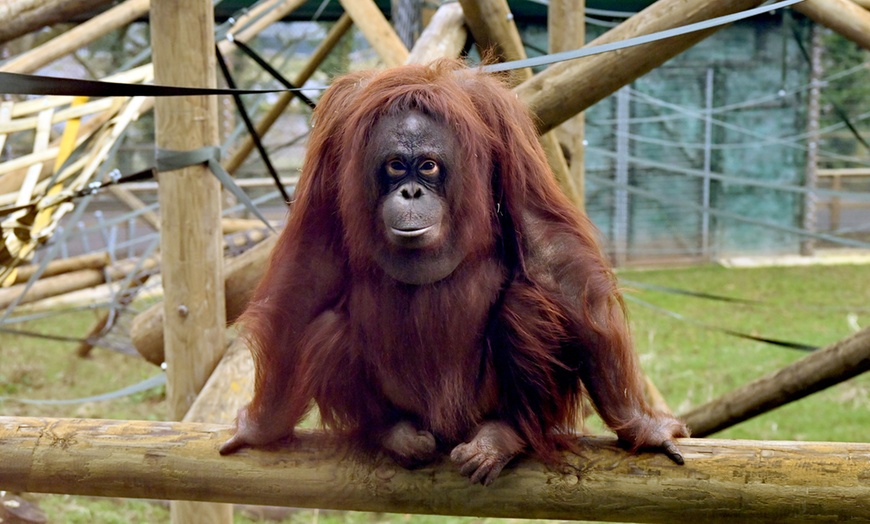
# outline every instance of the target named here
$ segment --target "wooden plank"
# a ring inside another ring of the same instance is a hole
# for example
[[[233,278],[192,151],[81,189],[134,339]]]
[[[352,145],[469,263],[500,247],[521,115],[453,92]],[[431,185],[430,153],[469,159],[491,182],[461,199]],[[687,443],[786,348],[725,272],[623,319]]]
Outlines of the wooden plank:
[[[53,113],[52,122],[54,124],[73,119],[79,118],[111,109],[117,103],[111,98],[103,98],[81,105],[72,106],[68,108]],[[0,125],[0,133],[10,133],[23,131],[36,128],[38,121],[38,116],[36,117],[20,118],[16,118]],[[40,114],[46,110],[63,104],[42,104],[43,108],[39,112]],[[44,97],[48,101],[55,97]],[[65,99],[69,97],[60,97]]]
[[[679,467],[660,454],[631,455],[608,440],[582,440],[582,456],[564,454],[565,465],[551,468],[526,457],[507,467],[489,488],[470,484],[447,459],[415,471],[403,469],[384,456],[364,457],[331,443],[319,433],[299,431],[296,442],[267,451],[247,449],[231,456],[220,457],[217,447],[230,436],[230,426],[188,423],[0,417],[0,490],[155,499],[179,499],[385,512],[557,519],[679,523],[812,522],[865,522],[870,520],[870,444],[679,439],[686,464]]]
[[[2,131],[2,127],[6,125],[12,118],[12,114],[15,103],[11,101],[0,102],[0,150],[2,150],[7,138],[7,132]]]
[[[53,110],[47,109],[40,113],[38,117],[38,123],[36,127],[36,134],[34,140],[33,154],[37,155],[47,150],[50,138]],[[41,162],[29,166],[27,173],[18,194],[16,205],[24,205],[29,203],[33,197],[34,192],[42,166]]]
[[[250,351],[242,339],[238,338],[230,346],[215,371],[210,378],[184,418],[184,422],[205,422],[225,424],[233,424],[239,410],[252,400],[254,383],[254,362]]]

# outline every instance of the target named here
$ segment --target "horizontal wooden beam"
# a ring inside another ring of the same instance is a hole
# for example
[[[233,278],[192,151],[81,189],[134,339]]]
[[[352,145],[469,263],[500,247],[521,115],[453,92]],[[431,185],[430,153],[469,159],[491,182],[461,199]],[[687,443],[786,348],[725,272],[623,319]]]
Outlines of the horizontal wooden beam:
[[[446,460],[415,471],[405,470],[384,457],[363,457],[330,442],[318,433],[301,433],[297,442],[269,451],[247,449],[226,458],[218,455],[218,447],[230,434],[230,426],[188,423],[0,417],[0,490],[157,499],[180,499],[386,512],[668,523],[870,521],[870,444],[683,439],[678,442],[687,462],[679,467],[660,454],[631,455],[603,439],[581,440],[582,456],[567,453],[564,467],[549,467],[528,458],[508,467],[489,488],[471,484]]]
[[[515,88],[517,94],[528,106],[537,119],[540,133],[548,131],[692,46],[715,32],[717,27],[608,53],[604,53],[552,65]],[[715,18],[759,6],[764,0],[659,0],[589,43],[584,47],[595,47]]]

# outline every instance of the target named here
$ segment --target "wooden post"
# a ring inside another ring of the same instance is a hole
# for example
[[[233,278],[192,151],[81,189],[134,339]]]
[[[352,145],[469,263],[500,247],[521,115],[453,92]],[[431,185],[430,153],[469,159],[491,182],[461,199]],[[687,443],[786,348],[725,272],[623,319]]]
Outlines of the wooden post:
[[[529,107],[538,120],[539,132],[548,131],[695,44],[715,32],[714,28],[622,50],[617,53],[604,53],[576,60],[555,64],[515,88],[518,95]],[[660,0],[588,44],[588,48],[690,24],[752,8],[762,4],[763,0]]]
[[[793,10],[800,12],[814,21],[835,31],[866,49],[870,49],[870,12],[850,0],[806,0],[792,6]]]
[[[696,408],[681,417],[696,437],[707,436],[746,420],[844,381],[870,370],[870,327],[851,336],[817,351],[790,365],[728,393],[717,399]]]
[[[484,49],[493,49],[500,58],[507,61],[525,59],[526,54],[518,31],[506,0],[460,0],[466,20],[478,46]],[[564,192],[572,202],[582,208],[575,183],[569,173],[567,163],[555,135],[545,133],[540,136],[539,140],[546,154],[549,165]],[[518,82],[532,78],[531,68],[524,68],[513,72],[513,79]]]
[[[277,234],[273,236],[228,262],[225,269],[224,293],[226,306],[225,318],[230,322],[234,321],[244,310],[257,284],[265,271],[269,255],[277,240]],[[166,360],[163,334],[165,322],[165,305],[156,304],[134,318],[130,331],[132,342],[137,351],[147,360],[159,366]]]
[[[585,43],[585,0],[551,0],[548,10],[548,32],[550,49],[551,53],[566,51],[582,48]],[[585,171],[584,167],[585,155],[584,137],[585,133],[584,115],[580,113],[563,124],[556,130],[556,136],[560,144],[565,146],[570,157],[568,164],[568,174],[574,182],[574,186],[577,198],[576,203],[581,210],[585,209]]]
[[[470,484],[447,459],[414,471],[403,469],[384,456],[364,457],[332,444],[321,434],[299,431],[295,443],[268,450],[243,450],[231,456],[219,456],[217,447],[231,435],[227,425],[185,423],[0,417],[0,490],[157,499],[183,499],[365,511],[553,519],[680,523],[811,522],[867,522],[870,518],[870,483],[870,444],[680,439],[678,443],[686,461],[681,467],[660,454],[631,455],[610,440],[587,439],[580,442],[582,455],[566,453],[562,467],[549,467],[526,457],[507,467],[489,488]]]
[[[455,57],[459,55],[468,37],[467,31],[464,25],[464,15],[461,5],[454,3],[448,3],[439,7],[435,14],[418,39],[410,53],[408,63],[423,64],[442,57]]]
[[[377,52],[387,67],[393,67],[406,63],[408,56],[408,50],[388,22],[373,0],[340,0],[341,5],[349,15],[370,44]]]
[[[460,0],[459,2],[463,9],[468,26],[482,55],[493,51],[497,57],[504,61],[515,61],[527,58],[521,38],[506,0]],[[532,77],[532,72],[530,68],[523,68],[511,72],[514,83],[518,83]]]
[[[178,421],[185,415],[225,350],[225,314],[223,276],[223,247],[220,216],[220,183],[204,164],[161,172],[158,177],[161,218],[161,253],[163,260],[164,309],[169,417]],[[156,83],[179,86],[212,87],[216,86],[213,4],[211,0],[154,0],[151,12],[151,36]],[[159,98],[155,104],[155,121],[158,156],[161,149],[183,151],[217,145],[218,139],[217,99],[210,96]],[[184,503],[176,503],[170,508],[174,523],[213,522],[232,523],[232,507]]]

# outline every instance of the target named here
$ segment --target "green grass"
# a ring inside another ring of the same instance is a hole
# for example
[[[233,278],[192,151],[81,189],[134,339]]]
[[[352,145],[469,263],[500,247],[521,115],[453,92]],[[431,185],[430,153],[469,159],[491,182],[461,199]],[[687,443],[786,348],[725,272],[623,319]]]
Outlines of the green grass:
[[[870,321],[870,266],[840,266],[749,269],[727,269],[712,266],[678,270],[620,272],[621,279],[761,301],[764,305],[748,305],[720,302],[635,288],[625,290],[627,294],[706,324],[767,337],[823,346],[849,336],[855,324],[865,327]],[[646,371],[677,413],[684,413],[746,383],[802,358],[807,353],[749,341],[677,320],[629,301],[631,321],[637,350]],[[870,423],[870,377],[862,376],[756,418],[717,434],[721,438],[842,441],[866,441]]]
[[[870,325],[870,265],[750,269],[726,269],[715,266],[668,270],[619,272],[626,294],[705,324],[770,337],[823,346],[850,335],[856,326]],[[667,316],[629,300],[630,319],[642,365],[676,413],[683,413],[807,355],[803,352],[748,341]],[[96,348],[89,359],[76,358],[74,344],[0,334],[0,396],[40,399],[80,398],[118,389],[152,376],[158,370],[142,360]],[[723,438],[837,441],[867,441],[870,424],[870,376],[862,376],[714,435]],[[47,512],[50,522],[73,523],[168,522],[168,511],[165,503],[57,495],[27,495]],[[121,399],[70,406],[33,406],[0,400],[0,414],[23,416],[80,417],[157,420],[167,417],[163,393],[161,389]],[[305,510],[291,510],[282,521],[296,523],[378,523],[427,522],[445,524],[476,522],[511,522],[503,519],[454,518]],[[49,334],[80,336],[87,332],[96,318],[93,312],[78,312],[10,327]],[[632,287],[628,281],[667,286],[764,302],[760,305],[726,303]],[[237,523],[257,522],[256,514],[237,512]]]

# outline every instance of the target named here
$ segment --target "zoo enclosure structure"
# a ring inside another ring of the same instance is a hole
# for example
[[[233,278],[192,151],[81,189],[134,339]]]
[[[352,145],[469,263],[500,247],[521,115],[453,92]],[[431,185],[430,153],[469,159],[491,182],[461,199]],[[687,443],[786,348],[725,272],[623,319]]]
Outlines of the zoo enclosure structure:
[[[566,473],[524,460],[494,489],[467,487],[464,480],[442,465],[410,473],[383,462],[358,461],[319,439],[304,437],[291,448],[276,452],[246,451],[237,457],[217,458],[216,450],[228,427],[200,424],[195,420],[228,421],[243,398],[226,399],[227,381],[245,380],[246,351],[237,347],[221,358],[224,317],[229,316],[219,289],[224,290],[216,185],[203,166],[189,166],[163,200],[161,221],[164,288],[173,288],[161,307],[172,414],[184,423],[152,423],[1,418],[0,450],[6,459],[0,469],[2,488],[122,496],[156,496],[215,502],[253,502],[380,510],[675,522],[677,518],[734,521],[753,516],[770,520],[869,519],[870,449],[865,445],[681,440],[690,466],[679,468],[650,455],[631,456],[607,443],[588,441],[582,460]],[[622,51],[619,62],[599,55],[580,62],[556,65],[526,80],[515,89],[539,118],[544,132],[709,35],[710,30],[673,38],[654,47],[640,46]],[[214,84],[213,70],[193,79],[193,64],[212,51],[210,2],[184,2],[177,12],[169,2],[155,1],[152,12],[155,36],[167,46],[183,40],[186,60],[164,61],[156,51],[155,78],[168,84]],[[661,0],[589,45],[597,45],[670,28],[676,19],[688,24],[759,5],[759,1],[714,2]],[[191,119],[209,126],[215,110],[206,99],[177,99],[158,104],[158,143],[165,149],[190,149],[215,143],[209,132],[177,134]],[[466,21],[479,44],[495,46],[502,57],[521,58],[523,54],[503,1],[461,1]],[[370,0],[347,0],[341,3],[390,66],[431,53],[408,53]],[[178,505],[172,514],[178,522],[227,517],[226,507]],[[864,372],[870,360],[866,330],[848,344],[859,355],[848,362],[851,372]],[[465,32],[460,20],[423,43],[434,46],[444,35],[461,37],[434,55],[457,53]],[[564,161],[556,158],[550,141],[551,162],[570,195]],[[172,203],[164,199],[191,191],[202,199]],[[842,4],[807,0],[806,5],[820,4],[837,14]],[[183,259],[201,273],[195,278],[175,263]],[[197,31],[178,26],[177,21],[206,24]],[[863,11],[853,18],[870,27],[870,15]],[[447,6],[442,20],[458,20]],[[210,375],[211,385],[191,403]],[[844,24],[846,16],[834,16],[831,25]],[[797,495],[804,496],[804,505],[793,504]],[[476,498],[467,497],[471,489],[479,490]],[[205,35],[200,42],[183,39]]]

